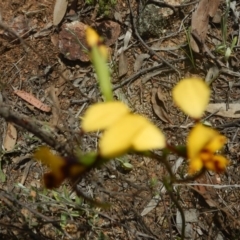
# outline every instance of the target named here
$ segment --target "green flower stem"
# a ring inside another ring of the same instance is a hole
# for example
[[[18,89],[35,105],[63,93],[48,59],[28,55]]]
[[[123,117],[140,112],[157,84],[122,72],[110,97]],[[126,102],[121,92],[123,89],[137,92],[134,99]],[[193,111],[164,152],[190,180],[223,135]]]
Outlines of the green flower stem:
[[[112,85],[110,79],[110,75],[108,67],[106,62],[100,51],[98,46],[93,46],[90,53],[91,55],[91,59],[97,75],[97,79],[100,87],[100,89],[106,101],[111,101],[113,100]]]

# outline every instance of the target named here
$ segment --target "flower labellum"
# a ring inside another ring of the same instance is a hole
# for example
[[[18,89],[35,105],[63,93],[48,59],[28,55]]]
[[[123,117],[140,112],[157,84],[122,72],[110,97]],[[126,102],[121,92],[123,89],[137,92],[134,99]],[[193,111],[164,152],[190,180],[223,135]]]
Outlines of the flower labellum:
[[[221,149],[226,142],[226,137],[222,135],[215,130],[205,126],[199,123],[192,129],[188,136],[187,141],[187,147],[189,162],[190,160],[189,167],[189,173],[192,174],[199,171],[204,167],[209,170],[217,172],[223,172],[228,164],[229,161],[223,156],[215,153]]]

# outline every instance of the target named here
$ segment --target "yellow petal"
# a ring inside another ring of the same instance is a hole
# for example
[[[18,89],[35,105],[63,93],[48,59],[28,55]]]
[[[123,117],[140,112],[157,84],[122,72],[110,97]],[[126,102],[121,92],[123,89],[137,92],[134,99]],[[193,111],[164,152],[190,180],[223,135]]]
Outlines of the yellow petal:
[[[90,46],[88,47],[92,47],[98,44],[100,40],[100,38],[96,31],[92,28],[91,27],[87,27],[86,32],[86,38],[87,44]]]
[[[196,124],[195,126],[190,132],[187,138],[187,147],[188,155],[189,159],[193,159],[199,156],[201,151],[209,144],[214,140],[215,141],[215,138],[219,136],[219,133],[216,131],[208,127],[206,127],[201,124]],[[215,148],[215,143],[213,144]]]
[[[217,135],[209,142],[205,148],[205,149],[214,153],[218,150],[220,150],[226,142],[227,141],[226,137],[220,134]]]
[[[95,104],[88,108],[83,118],[82,125],[82,129],[87,132],[93,131],[102,130],[108,127],[109,127],[120,119],[125,115],[130,112],[130,110],[126,105],[119,101],[108,102],[100,103]]]
[[[182,80],[174,87],[174,88],[172,93],[175,104],[186,114],[192,117],[197,119],[201,117],[203,114],[208,104],[210,96],[210,90],[208,86],[205,82],[200,79],[196,78],[187,78]]]
[[[189,164],[189,168],[188,170],[189,174],[193,174],[201,170],[203,166],[203,163],[201,159],[200,158],[197,158],[190,160]]]
[[[150,122],[146,122],[146,125],[142,128],[134,139],[133,142],[133,149],[137,151],[144,151],[154,149],[161,149],[165,147],[166,143],[165,137],[161,131],[154,125]]]
[[[113,158],[121,155],[128,151],[132,146],[133,141],[134,139],[141,129],[145,127],[148,123],[147,119],[139,115],[129,114],[127,114],[127,115],[123,117],[111,127],[105,131],[99,142],[99,146],[101,155],[104,157],[109,158]]]
[[[204,165],[206,169],[213,171],[215,171],[215,162],[211,160],[212,161],[208,161],[204,162]]]

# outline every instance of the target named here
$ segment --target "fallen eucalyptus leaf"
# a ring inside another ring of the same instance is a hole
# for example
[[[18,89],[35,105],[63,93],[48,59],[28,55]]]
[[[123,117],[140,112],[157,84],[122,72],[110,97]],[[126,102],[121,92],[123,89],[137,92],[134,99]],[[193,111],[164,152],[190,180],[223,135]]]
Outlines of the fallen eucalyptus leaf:
[[[213,17],[215,14],[219,6],[220,2],[220,0],[211,1],[211,2],[207,0],[201,0],[198,5],[196,10],[194,11],[192,15],[191,26],[191,33],[195,35],[201,43],[205,43],[205,41],[207,34],[208,29],[209,17]],[[191,47],[194,52],[200,52],[200,48],[199,48],[198,44],[192,36],[191,35],[190,43]]]
[[[141,54],[137,56],[134,64],[134,71],[136,72],[141,69],[143,63],[145,59],[149,58],[151,56],[148,54]]]
[[[67,9],[68,1],[66,0],[56,0],[54,8],[53,17],[53,25],[57,26],[62,20],[65,14]]]
[[[6,151],[10,151],[14,149],[16,143],[17,137],[17,131],[13,124],[9,123],[7,125],[7,129],[3,143],[3,146]]]
[[[119,67],[118,71],[119,71],[118,77],[120,78],[127,74],[128,70],[128,61],[126,57],[124,52],[122,52],[119,57]]]
[[[14,93],[21,98],[35,107],[45,112],[49,112],[51,111],[51,107],[45,104],[38,99],[36,97],[29,93],[22,90],[14,90]]]
[[[126,50],[130,41],[132,35],[132,31],[130,28],[126,33],[124,37],[124,41],[123,39],[124,45],[123,50]]]
[[[235,118],[240,118],[240,103],[233,103],[228,105],[228,109],[227,110],[227,105],[224,103],[213,103],[208,105],[206,111],[212,113],[216,113],[214,114],[220,116],[224,117]]]

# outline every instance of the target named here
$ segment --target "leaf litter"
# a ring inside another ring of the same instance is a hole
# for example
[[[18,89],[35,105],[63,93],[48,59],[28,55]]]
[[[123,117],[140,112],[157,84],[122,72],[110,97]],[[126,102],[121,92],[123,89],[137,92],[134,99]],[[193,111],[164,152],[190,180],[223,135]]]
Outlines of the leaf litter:
[[[135,235],[119,225],[116,228],[108,225],[105,225],[104,233],[110,235],[110,239],[114,239],[117,235],[121,239],[128,239],[142,238],[143,235],[135,236],[139,233],[149,235],[149,239],[153,236],[150,232],[152,231],[156,236],[157,240],[162,233],[167,238],[171,233],[173,238],[180,237],[176,230],[176,225],[172,225],[172,221],[176,220],[176,209],[172,206],[166,193],[159,190],[159,185],[150,189],[149,184],[151,177],[155,174],[158,181],[161,182],[162,178],[165,174],[162,170],[160,163],[156,164],[151,161],[146,165],[142,164],[141,160],[138,156],[131,159],[131,163],[134,168],[132,172],[123,174],[116,170],[115,161],[108,165],[108,170],[102,169],[98,169],[93,174],[89,173],[89,177],[80,182],[79,186],[85,188],[87,193],[89,192],[99,199],[104,201],[110,198],[113,203],[112,208],[105,212],[101,210],[103,214],[105,214],[111,219],[122,219],[123,215],[127,222],[129,216],[132,223],[138,226],[137,231],[133,228]],[[4,69],[6,63],[10,58],[15,59],[14,66],[20,70],[22,74],[19,74],[20,80],[23,83],[21,89],[26,90],[29,86],[33,87],[33,95],[36,95],[36,90],[45,91],[49,85],[54,88],[54,92],[58,98],[61,111],[59,115],[62,117],[66,115],[74,116],[80,107],[83,112],[91,101],[101,100],[97,98],[98,94],[97,88],[93,88],[96,84],[92,81],[93,73],[88,60],[84,63],[78,58],[75,60],[66,61],[65,55],[68,55],[68,52],[59,55],[58,49],[54,49],[54,47],[49,40],[51,38],[55,46],[58,46],[57,37],[52,37],[58,35],[64,24],[72,22],[72,18],[69,17],[67,12],[62,11],[63,18],[59,20],[56,29],[51,26],[51,22],[53,18],[53,14],[49,14],[49,9],[54,9],[54,2],[45,1],[45,6],[41,5],[41,11],[36,14],[34,11],[39,10],[37,4],[29,5],[17,8],[17,5],[11,6],[18,12],[27,11],[26,14],[29,19],[33,16],[37,29],[42,29],[46,28],[46,30],[34,36],[38,38],[36,43],[29,38],[31,44],[45,57],[44,61],[40,61],[37,57],[31,54],[24,58],[24,65],[17,61],[22,55],[18,55],[17,50],[21,45],[16,45],[6,51],[1,55],[3,68]],[[119,88],[124,95],[126,102],[131,105],[134,112],[142,112],[152,118],[160,126],[166,127],[166,133],[169,137],[173,136],[181,141],[183,140],[186,129],[172,129],[168,131],[169,126],[167,119],[163,120],[154,118],[152,115],[151,94],[155,83],[163,88],[161,84],[168,87],[164,92],[165,94],[179,79],[171,71],[165,72],[159,64],[158,73],[151,74],[146,78],[147,74],[142,71],[155,64],[154,59],[150,58],[144,60],[144,64],[139,63],[136,69],[136,73],[141,72],[138,81],[142,83],[142,88],[141,105],[136,100],[139,94],[135,87],[140,87],[131,80],[128,86]],[[123,81],[134,72],[134,64],[136,55],[149,54],[146,50],[139,47],[139,43],[136,37],[132,32],[134,30],[129,23],[129,11],[127,3],[119,1],[116,9],[121,16],[117,19],[121,19],[120,31],[126,32],[120,40],[120,37],[114,36],[114,40],[110,48],[114,48],[117,53],[121,52],[120,49],[124,49],[125,56],[128,59],[129,69],[128,75],[121,77]],[[219,213],[222,206],[213,205],[212,209],[208,206],[202,205],[200,199],[192,195],[192,191],[185,188],[174,188],[174,193],[181,198],[180,202],[183,206],[186,213],[195,206],[197,210],[201,209],[201,214],[198,223],[194,223],[195,226],[202,230],[201,237],[197,235],[198,238],[207,239],[206,232],[210,235],[209,226],[204,219],[211,220],[211,216]],[[165,35],[161,41],[161,55],[172,63],[177,67],[182,70],[182,76],[192,74],[187,61],[180,60],[183,54],[182,48],[178,50],[173,48],[168,48],[169,42]],[[66,70],[62,69],[65,80],[60,80],[55,67],[42,85],[38,82],[30,83],[33,85],[28,85],[29,83],[26,79],[33,74],[38,74],[40,69],[45,65],[50,65],[45,61],[50,61],[52,67],[56,62],[63,61],[64,67],[68,68],[69,74],[64,75]],[[90,21],[93,8],[88,8],[80,1],[74,1],[79,5],[76,9],[77,16],[80,16],[82,22],[87,25],[91,25],[97,28],[97,23],[105,21],[100,15],[95,18],[93,22]],[[236,143],[231,143],[231,135],[229,134],[229,143],[233,150],[231,154],[232,165],[229,170],[230,173],[228,177],[223,176],[222,182],[231,181],[238,182],[237,171],[239,170],[235,161],[238,155],[237,146],[238,136],[236,136]],[[130,214],[141,213],[142,209],[147,209],[146,203],[148,199],[153,199],[154,193],[160,193],[161,195],[157,202],[144,217],[145,224],[150,231],[145,231],[140,222],[133,220]],[[158,107],[161,107],[171,120],[175,115],[174,122],[179,117],[174,111],[174,106],[169,107],[165,98],[160,97],[155,94],[155,101],[158,101]],[[231,89],[230,96],[234,98],[233,92],[236,93],[238,89],[234,87],[238,82],[238,70],[237,65],[233,66],[230,60],[230,67],[226,67],[230,75],[224,79],[233,82],[233,88]],[[194,56],[197,62],[197,70],[200,70],[202,78],[206,74],[206,70],[214,63],[200,53],[199,56]],[[180,24],[189,25],[187,15],[196,7],[193,1],[190,5],[185,8],[179,7],[180,11],[184,18],[183,22],[176,22],[178,15],[171,19],[171,23],[176,26],[180,27]],[[76,218],[73,214],[72,210],[68,208],[66,212],[61,212],[65,205],[60,209],[53,206],[48,206],[52,212],[64,217],[68,220],[65,216],[70,216],[74,223],[80,222],[84,224],[85,218],[81,216],[81,218]],[[28,175],[33,176],[31,182],[38,182],[36,202],[41,195],[40,182],[42,169],[35,168],[30,170]],[[57,113],[53,118],[54,113],[46,114],[39,111],[30,111],[20,109],[30,117],[35,117],[48,121],[52,118],[58,119]],[[215,79],[212,73],[209,73],[209,81],[216,80],[211,83],[214,90],[220,89],[221,96],[222,76],[227,74],[220,70],[219,77]],[[222,191],[220,195],[231,204],[230,197],[234,200],[234,195],[238,195],[237,190],[231,192],[231,188],[227,188],[227,196]],[[84,143],[89,143],[88,148],[92,147],[91,143],[96,147],[96,140],[92,136],[87,139],[82,139]],[[183,166],[187,165],[185,160],[181,160],[178,169],[177,174],[184,174]],[[86,233],[98,239],[97,231],[101,231],[99,225],[96,231],[92,228]],[[60,203],[63,191],[66,196],[68,191],[60,189],[61,193],[58,196],[58,189],[53,193]],[[29,185],[27,180],[22,187],[21,192],[21,198],[24,199],[24,190],[26,193]],[[72,86],[73,79],[77,79],[77,75],[82,77],[81,83],[76,87]],[[217,230],[222,232],[223,228],[217,226],[214,219],[211,224],[213,231]],[[113,65],[118,64],[114,59],[110,64],[113,75],[117,73]],[[73,98],[80,101],[80,106],[76,104],[68,104]],[[171,37],[171,41],[175,42],[179,46],[178,37],[181,33],[175,37]],[[211,32],[209,31],[205,40],[209,45],[209,39],[212,39]],[[102,191],[102,183],[107,190],[112,192],[105,195]],[[232,201],[231,209],[233,207],[237,217],[239,211]],[[110,224],[99,214],[99,220],[104,224]],[[178,30],[170,25],[167,34]],[[8,184],[11,186],[12,182],[8,180],[13,172],[6,174]],[[41,214],[48,216],[50,213],[41,208]],[[13,82],[13,86],[19,86],[19,80],[18,78]],[[36,142],[29,142],[26,146],[36,146]],[[4,171],[7,169],[5,161],[1,161]],[[168,216],[170,220],[172,228],[168,228],[167,220]],[[94,92],[93,97],[86,98],[89,92]],[[54,220],[58,221],[60,219],[52,215],[52,218],[50,222]],[[118,227],[122,228],[123,232],[114,232]],[[100,26],[108,26],[115,31],[111,24],[104,24]],[[173,159],[170,164],[174,165],[179,160]],[[227,220],[224,224],[228,224],[228,215],[223,213]],[[86,236],[78,236],[73,239],[80,239]],[[113,35],[110,30],[105,32],[109,33],[109,37]],[[0,83],[5,82],[5,78],[3,76]],[[27,4],[33,2],[32,0],[26,0]],[[216,34],[217,39],[221,38],[220,34]],[[234,13],[238,11],[238,6],[234,9]],[[75,121],[69,125],[78,125]],[[134,185],[126,180],[130,178]],[[75,206],[73,202],[68,202],[71,206]],[[110,177],[115,178],[115,185]],[[33,206],[28,201],[26,206]],[[186,40],[182,36],[181,43]],[[10,79],[15,79],[14,76],[7,77]],[[16,211],[14,211],[14,217],[10,219],[15,219]],[[221,199],[215,199],[216,202],[220,202]],[[125,236],[124,233],[125,230],[129,232]],[[19,108],[18,101],[15,109]],[[118,194],[116,198],[116,202],[114,199],[115,194]],[[213,28],[219,30],[218,25]],[[16,173],[22,175],[21,170]],[[29,193],[25,198],[29,200]],[[213,115],[210,120],[215,120]],[[233,165],[236,173],[231,168]],[[161,217],[163,217],[163,222],[160,222]],[[146,43],[150,42],[152,39],[146,41]],[[237,51],[237,48],[233,53],[234,55]],[[8,60],[4,58],[7,54]],[[198,205],[189,204],[193,202]],[[164,203],[166,206],[165,210],[163,207]],[[142,167],[136,168],[139,164]],[[1,5],[7,1],[2,1]],[[60,87],[57,91],[58,83]],[[210,237],[216,233],[214,231]],[[217,90],[216,97],[219,95]],[[124,213],[121,208],[126,210]],[[220,8],[223,9],[223,3]],[[49,26],[47,25],[49,20],[50,22]],[[12,61],[10,67],[14,64]],[[7,206],[7,203],[1,199]],[[32,227],[35,231],[35,225]],[[22,165],[21,169],[26,166]],[[44,16],[42,14],[44,8]],[[159,75],[158,79],[155,75]],[[162,46],[167,46],[163,49]],[[234,230],[231,225],[231,230]],[[236,27],[235,31],[238,33]],[[143,193],[141,196],[139,192]],[[88,215],[90,211],[88,208]],[[133,209],[136,213],[132,212]],[[195,227],[194,232],[196,235]],[[34,67],[30,67],[34,64]],[[66,88],[60,88],[64,86]],[[227,105],[225,104],[226,110]],[[144,190],[146,194],[144,195]],[[114,8],[113,15],[115,10]]]

